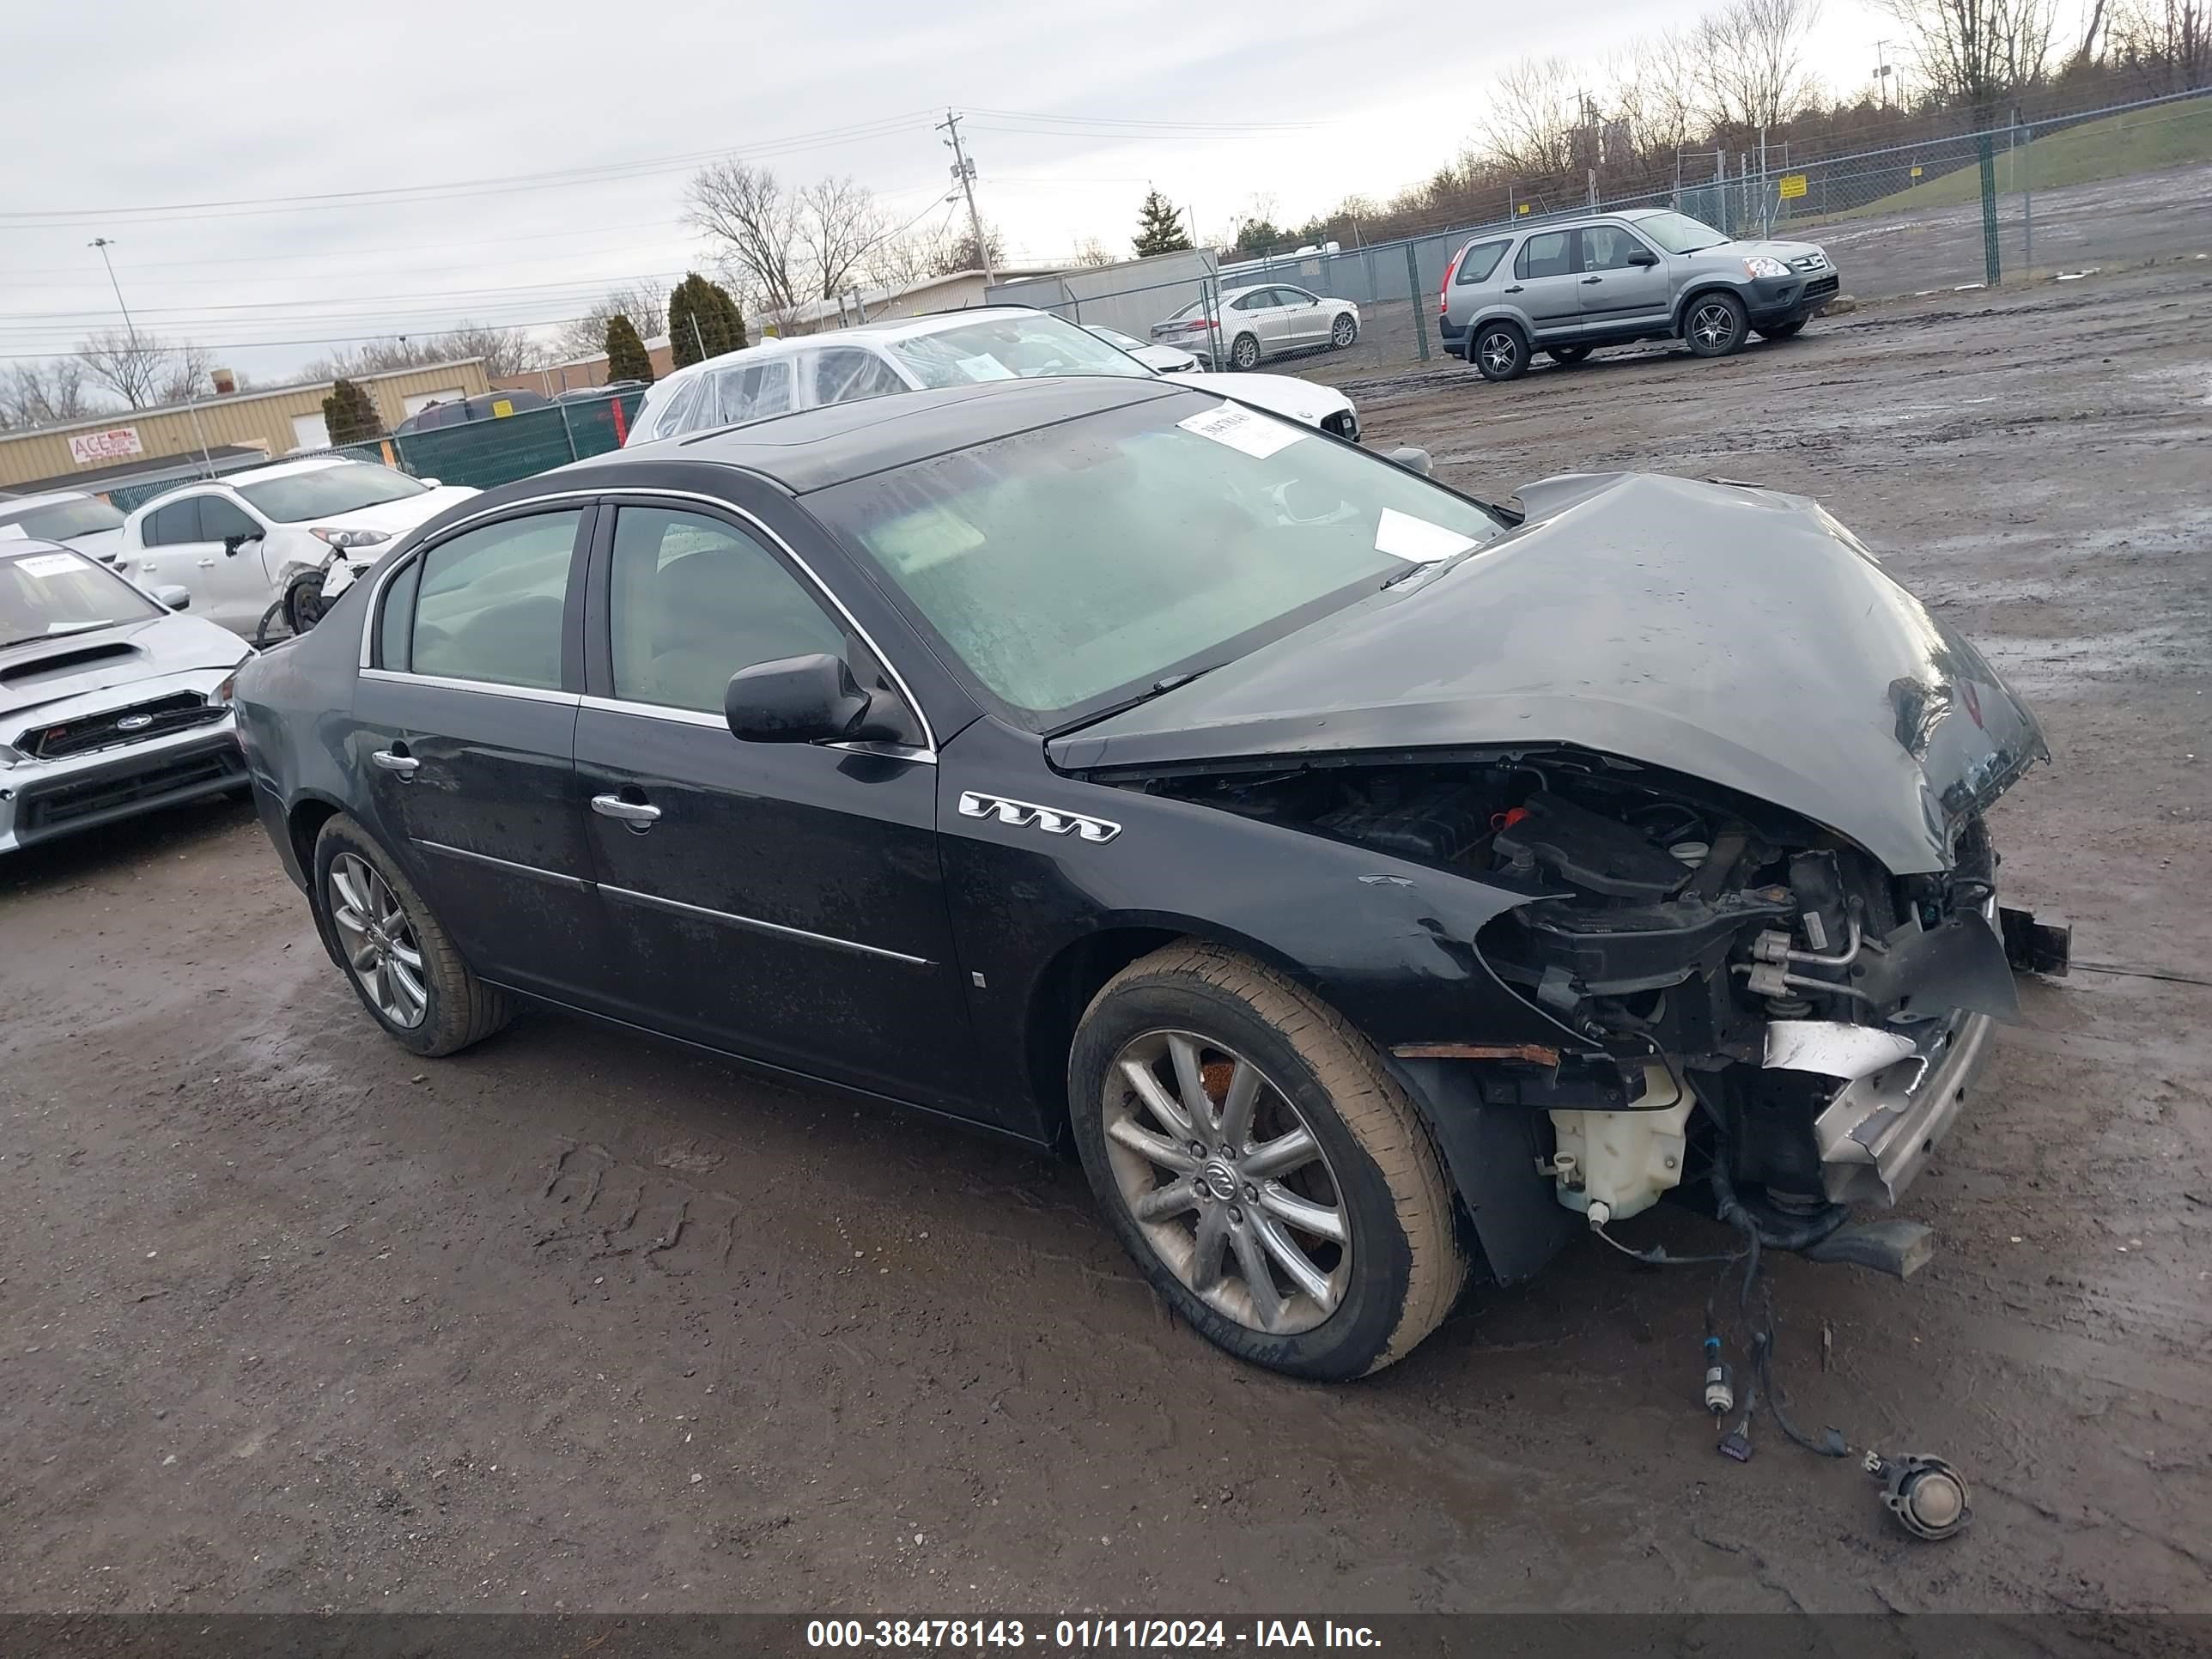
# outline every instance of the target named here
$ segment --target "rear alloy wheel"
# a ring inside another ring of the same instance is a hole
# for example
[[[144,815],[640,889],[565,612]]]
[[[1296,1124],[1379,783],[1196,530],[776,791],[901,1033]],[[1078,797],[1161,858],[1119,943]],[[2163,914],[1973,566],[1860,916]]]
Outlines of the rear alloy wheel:
[[[1735,352],[1745,342],[1747,331],[1747,313],[1741,301],[1725,291],[1702,295],[1692,301],[1683,330],[1684,338],[1692,353],[1701,357],[1720,357]]]
[[[388,1033],[413,1053],[433,1057],[451,1054],[489,1036],[507,1024],[511,1013],[504,994],[476,979],[420,894],[353,819],[339,814],[325,823],[316,842],[314,893],[319,920],[333,957],[343,967],[362,1003]]]
[[[1358,327],[1357,319],[1348,313],[1340,314],[1334,320],[1331,331],[1330,342],[1333,348],[1340,350],[1349,348],[1358,337]]]
[[[1756,328],[1755,331],[1764,339],[1771,342],[1784,341],[1794,337],[1802,331],[1809,319],[1801,317],[1784,322]]]
[[[1473,346],[1473,362],[1486,379],[1495,382],[1516,379],[1527,371],[1529,356],[1528,342],[1518,327],[1508,322],[1486,325],[1480,331]]]
[[[1328,1380],[1359,1376],[1402,1357],[1445,1316],[1464,1280],[1467,1267],[1455,1233],[1451,1189],[1417,1112],[1356,1030],[1291,983],[1224,948],[1193,944],[1169,947],[1136,963],[1103,989],[1085,1015],[1071,1053],[1070,1085],[1076,1136],[1091,1184],[1117,1234],[1150,1280],[1201,1334],[1234,1355],[1291,1374]]]
[[[1256,368],[1261,357],[1260,347],[1255,337],[1249,334],[1237,336],[1231,347],[1231,358],[1232,368],[1240,371],[1249,371]]]
[[[1546,347],[1547,355],[1559,367],[1565,368],[1577,365],[1588,358],[1594,348],[1587,345]]]

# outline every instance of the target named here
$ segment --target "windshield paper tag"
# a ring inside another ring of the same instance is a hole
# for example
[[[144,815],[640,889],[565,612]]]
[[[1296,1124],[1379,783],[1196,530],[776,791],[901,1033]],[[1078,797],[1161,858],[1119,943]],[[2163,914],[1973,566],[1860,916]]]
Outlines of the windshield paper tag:
[[[1433,562],[1446,559],[1477,544],[1474,538],[1395,509],[1383,508],[1378,520],[1374,545],[1377,551],[1418,563]]]
[[[1233,404],[1224,403],[1220,408],[1188,417],[1178,422],[1177,426],[1258,459],[1267,459],[1304,436],[1303,429],[1278,422]]]
[[[1014,372],[994,356],[986,355],[957,359],[958,368],[971,380],[978,382],[993,381],[1018,378]]]
[[[21,558],[16,562],[16,567],[27,575],[41,578],[70,574],[81,568],[80,561],[73,554],[58,553]]]

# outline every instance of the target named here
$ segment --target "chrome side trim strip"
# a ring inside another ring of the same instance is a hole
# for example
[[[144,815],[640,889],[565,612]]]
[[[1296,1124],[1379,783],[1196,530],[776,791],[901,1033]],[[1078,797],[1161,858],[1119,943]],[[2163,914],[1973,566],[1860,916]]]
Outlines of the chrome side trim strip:
[[[410,673],[363,666],[356,672],[361,679],[404,684],[416,684],[446,690],[502,696],[574,707],[582,701],[576,693],[441,676]]]
[[[869,945],[702,907],[603,884],[599,890],[607,896],[627,900],[639,905],[715,921],[748,930],[797,939],[915,966],[927,967],[937,965],[930,960]]]
[[[417,838],[413,841],[414,845],[427,851],[507,871],[575,890],[589,890],[593,884],[580,878],[446,844]]]
[[[566,491],[537,497],[526,503],[508,501],[456,521],[438,537],[440,544],[477,521],[523,507],[569,501],[599,502],[623,496],[672,500],[696,503],[740,519],[784,554],[873,654],[923,726],[924,745],[908,758],[934,758],[939,748],[928,715],[892,659],[801,555],[760,518],[732,502],[699,492],[616,485],[591,489]],[[402,568],[428,550],[421,548],[388,566],[377,579],[364,612],[359,662],[363,673],[390,674],[392,671],[373,670],[373,647],[384,590]],[[429,678],[407,675],[398,678]]]
[[[592,710],[658,720],[714,730],[728,734],[726,718],[705,712],[587,695],[580,699],[582,708]],[[823,744],[813,746],[934,765],[938,763],[934,750],[892,743],[854,741]]]

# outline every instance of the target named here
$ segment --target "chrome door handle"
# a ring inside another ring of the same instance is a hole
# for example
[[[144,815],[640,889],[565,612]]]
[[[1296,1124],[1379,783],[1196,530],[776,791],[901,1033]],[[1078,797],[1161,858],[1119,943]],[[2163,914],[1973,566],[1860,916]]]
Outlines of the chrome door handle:
[[[1599,283],[1602,281],[1602,277],[1599,276],[1586,276],[1582,280],[1585,285]]]
[[[216,562],[212,559],[202,559],[198,562],[198,567],[203,568],[214,568]]]
[[[421,763],[418,759],[407,755],[389,750],[375,750],[371,755],[372,763],[380,769],[398,775],[403,778],[410,777],[418,769]]]
[[[596,813],[641,830],[650,827],[661,815],[660,808],[647,804],[627,801],[614,794],[603,794],[592,798],[591,809]]]
[[[1506,288],[1502,291],[1507,294],[1517,294],[1524,291],[1522,285],[1516,284]]]

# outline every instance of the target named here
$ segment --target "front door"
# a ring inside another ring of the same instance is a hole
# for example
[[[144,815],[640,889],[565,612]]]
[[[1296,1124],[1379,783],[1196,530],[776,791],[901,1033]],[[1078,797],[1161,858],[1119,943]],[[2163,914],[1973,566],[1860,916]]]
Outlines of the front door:
[[[574,508],[525,514],[464,531],[431,545],[395,574],[382,592],[373,665],[362,671],[355,697],[356,766],[369,778],[379,839],[401,860],[472,967],[490,980],[568,1000],[605,954],[573,757],[580,679],[580,581],[571,613],[570,581],[587,512]]]
[[[226,534],[255,532],[260,529],[235,505],[219,496],[193,494],[160,504],[141,524],[143,550],[129,565],[129,574],[143,586],[183,586],[191,592],[193,613],[242,635],[252,635],[270,597],[260,556],[266,541],[245,541],[234,550],[222,539]]]
[[[1668,316],[1668,278],[1660,258],[1624,227],[1598,224],[1580,229],[1580,306],[1583,324],[1590,328],[1634,327],[1664,325]],[[1630,262],[1638,255],[1655,263],[1638,265]]]
[[[738,517],[653,505],[617,506],[600,576],[593,580],[592,690],[578,720],[577,763],[611,949],[597,1000],[611,1012],[737,1054],[904,1098],[962,1099],[973,1055],[963,977],[956,963],[937,848],[934,757],[925,750],[884,753],[828,746],[739,742],[722,714],[725,686],[738,669],[793,655],[834,653],[870,678],[868,651],[763,534]]]
[[[1285,337],[1289,345],[1298,346],[1316,345],[1326,340],[1332,319],[1316,295],[1301,289],[1286,288],[1277,290],[1284,307]]]
[[[1573,332],[1581,326],[1581,302],[1578,277],[1575,270],[1576,232],[1563,229],[1530,234],[1516,256],[1513,281],[1504,289],[1529,317],[1537,337]]]

